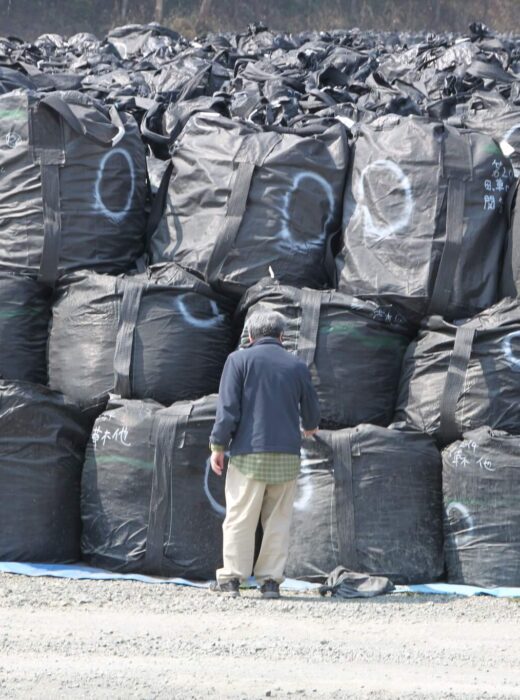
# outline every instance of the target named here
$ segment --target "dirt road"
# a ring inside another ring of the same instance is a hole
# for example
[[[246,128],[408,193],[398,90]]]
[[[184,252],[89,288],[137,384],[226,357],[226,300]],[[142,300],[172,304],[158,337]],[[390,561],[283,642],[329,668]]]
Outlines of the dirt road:
[[[289,594],[280,601],[261,601],[255,592],[246,592],[240,600],[223,599],[203,590],[128,582],[81,582],[0,574],[0,698],[109,698],[114,699],[191,698],[372,698],[520,698],[520,603],[509,600],[393,595],[370,601],[333,602],[308,594]]]

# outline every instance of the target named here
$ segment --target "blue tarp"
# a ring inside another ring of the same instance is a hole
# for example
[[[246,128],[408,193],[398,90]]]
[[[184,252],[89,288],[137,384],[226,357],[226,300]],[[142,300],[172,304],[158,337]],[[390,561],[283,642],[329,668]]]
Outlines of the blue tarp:
[[[81,580],[130,580],[153,584],[171,584],[203,588],[207,588],[210,582],[196,582],[181,578],[163,578],[137,574],[120,574],[101,569],[88,566],[80,563],[68,565],[36,563],[0,562],[0,572],[30,576],[47,576],[61,578]],[[286,579],[282,585],[284,590],[302,591],[317,588],[318,584]],[[247,583],[251,586],[256,586],[253,578]]]
[[[46,576],[80,580],[130,580],[153,584],[171,584],[203,588],[208,586],[210,582],[196,582],[181,578],[162,578],[136,574],[120,574],[84,565],[80,563],[68,565],[37,563],[0,562],[0,572],[30,576]],[[396,586],[396,593],[409,592],[423,594],[458,595],[464,596],[487,595],[497,597],[520,597],[520,588],[483,588],[471,586],[443,583],[428,584],[405,586]],[[319,585],[287,578],[281,587],[286,590],[301,591],[317,589]],[[248,583],[252,586],[256,585],[253,578]]]

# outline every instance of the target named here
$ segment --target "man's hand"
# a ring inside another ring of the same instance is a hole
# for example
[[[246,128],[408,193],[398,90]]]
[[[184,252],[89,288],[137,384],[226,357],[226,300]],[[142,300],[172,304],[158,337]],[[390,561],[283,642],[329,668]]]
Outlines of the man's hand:
[[[316,428],[309,430],[303,430],[303,434],[305,438],[311,437],[317,433],[319,429],[317,426]]]
[[[215,474],[219,476],[222,476],[224,468],[225,453],[222,451],[212,451],[211,456],[211,467]]]

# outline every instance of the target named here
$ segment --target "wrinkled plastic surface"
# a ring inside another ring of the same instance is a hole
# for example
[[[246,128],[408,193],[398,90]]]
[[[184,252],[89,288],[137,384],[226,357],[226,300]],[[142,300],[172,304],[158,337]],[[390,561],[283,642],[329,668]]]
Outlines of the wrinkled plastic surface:
[[[209,438],[216,412],[216,396],[193,401],[187,425],[176,431],[175,442],[168,454],[161,453],[154,436],[158,421],[167,419],[178,411],[179,403],[167,409],[152,401],[115,401],[109,404],[107,411],[98,418],[88,445],[82,479],[82,555],[86,562],[115,571],[147,573],[201,579],[214,578],[216,568],[220,565],[222,545],[222,522],[224,514],[224,480],[213,475],[209,463]],[[149,570],[146,559],[150,518],[159,505],[152,499],[152,484],[161,458],[167,465],[168,486],[159,497],[164,500],[165,517],[158,529],[162,533],[163,559],[161,568]]]
[[[520,404],[518,400],[520,385],[520,310],[517,300],[505,299],[468,322],[477,328],[468,365],[464,373],[463,387],[456,403],[455,420],[459,438],[467,431],[486,425],[517,434],[520,430]],[[441,404],[445,391],[447,374],[454,346],[454,342],[458,326],[437,318],[431,320],[409,347],[405,355],[395,416],[396,420],[404,421],[416,429],[439,437],[441,413]]]
[[[319,134],[285,133],[264,130],[250,123],[227,119],[216,114],[195,114],[190,118],[176,144],[172,154],[173,174],[169,185],[165,213],[167,227],[159,227],[151,240],[151,261],[171,260],[212,280],[220,290],[238,296],[272,271],[281,282],[298,286],[325,287],[328,282],[325,266],[325,256],[328,240],[340,225],[341,199],[348,156],[348,146],[344,127],[338,123]],[[233,189],[239,187],[243,178],[238,168],[243,163],[255,165],[250,187],[241,199],[233,204]],[[226,240],[226,249],[222,254],[214,248],[221,240]],[[234,228],[232,233],[225,230],[226,224]]]
[[[48,337],[48,330],[51,314],[51,296],[48,288],[30,277],[15,274],[0,269],[0,376],[6,379],[26,381],[43,384],[47,383],[47,367],[46,356]]]
[[[428,314],[442,255],[447,239],[447,226],[452,229],[447,219],[448,183],[455,170],[443,158],[443,141],[449,137],[442,125],[422,118],[386,116],[362,127],[355,141],[345,193],[343,215],[343,248],[336,260],[340,289],[357,296],[400,305],[407,315],[418,317]],[[471,158],[470,170],[454,175],[465,180],[464,219],[460,252],[455,248],[449,250],[450,256],[458,256],[454,271],[447,283],[450,287],[449,299],[440,311],[445,318],[459,318],[473,315],[498,301],[501,262],[507,234],[506,196],[512,181],[512,164],[503,155],[497,143],[487,136],[473,131],[461,131],[459,148],[468,148]],[[445,149],[452,149],[452,143],[448,140]],[[454,164],[462,169],[463,163]]]
[[[336,433],[343,441],[350,436],[352,468],[352,498],[346,497],[346,510],[338,508],[338,474],[335,475],[332,443],[334,432],[320,431],[316,438],[305,440],[302,451],[302,470],[299,477],[294,509],[289,557],[286,569],[288,577],[325,579],[331,571],[340,565],[355,571],[385,576],[395,583],[412,583],[431,582],[441,577],[443,570],[442,525],[441,459],[433,439],[411,430],[397,430],[361,424],[353,430],[343,430]],[[354,528],[349,530],[354,543],[357,561],[342,561],[343,546],[337,520],[351,512]],[[345,470],[345,462],[339,462],[338,469]]]
[[[40,166],[41,148],[54,149],[52,161],[59,169],[59,218],[61,231],[58,266],[59,272],[85,267],[110,272],[125,271],[143,251],[145,226],[146,174],[145,153],[136,122],[130,115],[120,114],[124,127],[124,135],[115,146],[98,142],[76,131],[41,102],[42,94],[17,90],[0,96],[0,141],[8,145],[0,150],[0,226],[2,241],[0,252],[0,266],[33,274],[39,273],[44,245],[44,201],[46,196]],[[99,130],[114,129],[104,107],[81,93],[59,93],[65,104],[72,105],[83,121],[94,125]],[[60,144],[55,143],[49,136],[48,124],[54,124],[61,133]]]
[[[115,389],[115,358],[125,353],[130,353],[129,391],[126,398],[152,398],[166,405],[178,400],[197,398],[217,390],[222,369],[227,356],[234,348],[235,339],[231,317],[234,308],[227,301],[216,294],[203,282],[173,264],[152,267],[138,275],[117,277],[85,271],[71,274],[62,280],[53,309],[53,318],[49,342],[49,383],[52,388],[63,392],[86,406]],[[123,323],[121,315],[125,284],[134,284],[143,288],[132,338],[121,348],[118,344],[118,334]]]
[[[464,434],[464,439],[453,444],[443,452],[443,480],[445,523],[445,547],[448,582],[481,586],[520,587],[520,507],[518,496],[520,485],[520,438],[484,427]]]
[[[44,562],[75,562],[79,557],[80,523],[80,482],[85,446],[90,433],[91,423],[84,413],[68,399],[41,386],[27,383],[0,380],[0,559],[8,561]]]
[[[403,356],[414,333],[392,308],[385,309],[370,301],[362,301],[337,291],[315,292],[321,296],[321,309],[316,336],[314,358],[309,368],[320,402],[322,426],[333,428],[351,427],[364,422],[387,426],[393,418]],[[258,311],[275,311],[283,315],[287,325],[284,334],[284,348],[299,355],[303,349],[302,327],[311,311],[302,299],[304,292],[293,287],[279,285],[268,279],[262,281],[249,290],[241,301],[239,312],[247,312],[246,318]],[[248,342],[246,329],[241,342]]]

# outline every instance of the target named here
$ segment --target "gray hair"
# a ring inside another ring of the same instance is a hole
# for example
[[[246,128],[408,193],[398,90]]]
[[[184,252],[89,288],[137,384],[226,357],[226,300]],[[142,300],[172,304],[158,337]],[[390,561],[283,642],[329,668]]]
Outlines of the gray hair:
[[[247,330],[252,339],[256,340],[263,337],[268,337],[279,338],[285,330],[286,326],[285,319],[280,313],[271,311],[256,311],[249,318],[246,325]]]

